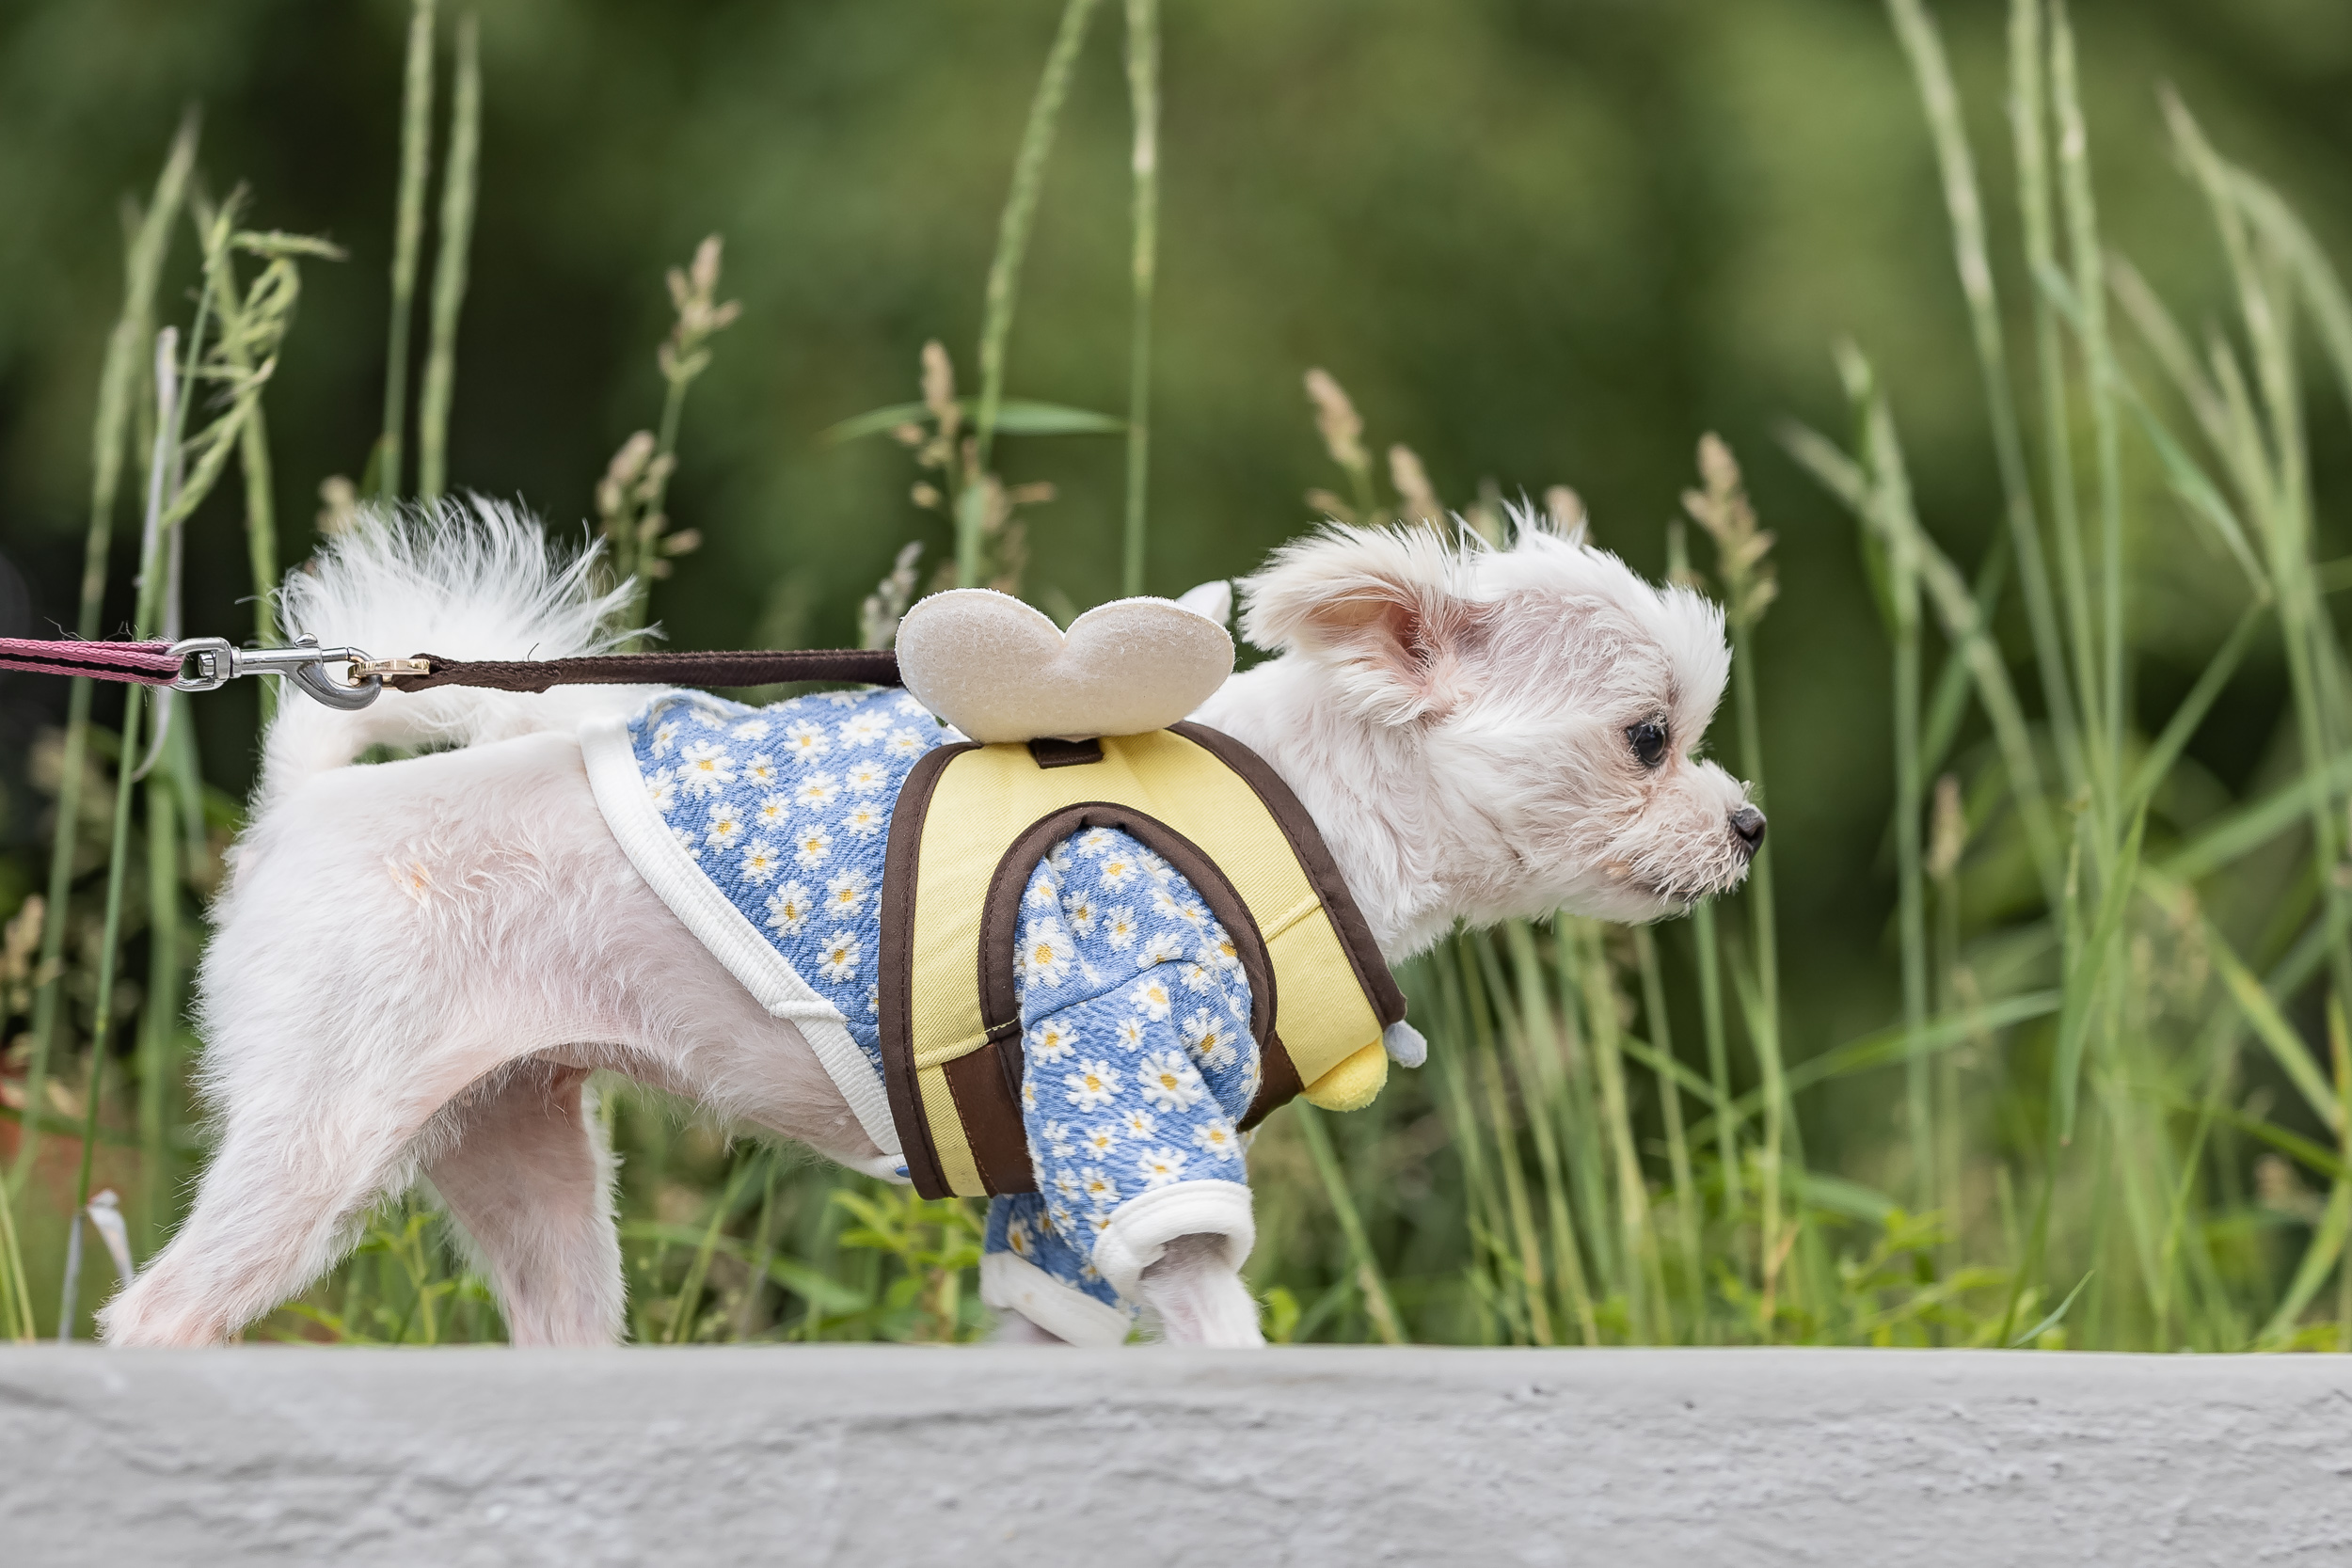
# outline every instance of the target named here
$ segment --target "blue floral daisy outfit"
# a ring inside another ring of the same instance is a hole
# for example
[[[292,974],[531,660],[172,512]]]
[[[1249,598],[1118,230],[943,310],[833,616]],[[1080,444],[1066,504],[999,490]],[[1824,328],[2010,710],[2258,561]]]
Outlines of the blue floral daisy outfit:
[[[1253,1241],[1239,1121],[1259,1086],[1258,1050],[1248,1030],[1251,994],[1231,941],[1188,880],[1129,834],[1102,828],[1080,831],[1047,852],[1027,881],[1015,980],[1024,1034],[1023,1114],[1040,1191],[992,1199],[981,1267],[982,1298],[1075,1343],[1116,1343],[1128,1335],[1140,1273],[1176,1235],[1221,1235],[1237,1267]],[[904,1180],[901,1144],[882,1085],[879,1025],[880,901],[888,823],[907,774],[928,751],[961,738],[897,689],[868,689],[808,696],[757,708],[688,690],[661,693],[632,718],[591,720],[580,732],[591,784],[607,822],[641,876],[771,1014],[795,1022],[880,1150],[867,1173]]]

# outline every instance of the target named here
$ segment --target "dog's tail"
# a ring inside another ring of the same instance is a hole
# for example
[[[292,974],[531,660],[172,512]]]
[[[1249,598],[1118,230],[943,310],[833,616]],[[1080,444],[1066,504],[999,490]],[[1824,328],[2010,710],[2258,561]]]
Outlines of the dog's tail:
[[[289,635],[309,634],[326,646],[353,646],[379,658],[428,653],[458,660],[564,657],[607,651],[624,635],[616,619],[628,601],[629,584],[603,591],[596,570],[601,546],[575,553],[551,546],[535,520],[504,504],[471,497],[408,508],[364,508],[353,529],[328,541],[307,566],[289,574],[278,597],[279,619]],[[385,689],[372,705],[353,712],[327,708],[285,684],[264,744],[262,792],[278,797],[318,773],[349,764],[372,747],[459,746],[541,731],[571,729],[591,714],[633,708],[653,688],[576,687],[532,695],[452,687],[410,694]]]

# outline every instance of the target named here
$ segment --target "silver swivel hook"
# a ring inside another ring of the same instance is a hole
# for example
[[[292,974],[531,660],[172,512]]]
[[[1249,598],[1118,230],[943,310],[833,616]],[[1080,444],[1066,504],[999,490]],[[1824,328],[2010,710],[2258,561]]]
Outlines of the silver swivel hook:
[[[170,652],[182,660],[183,674],[171,683],[173,690],[193,692],[217,689],[238,676],[262,674],[287,675],[310,697],[327,706],[349,711],[370,706],[382,689],[382,674],[373,671],[347,684],[328,674],[325,666],[337,662],[360,667],[372,662],[366,652],[349,647],[325,648],[308,635],[297,638],[293,647],[269,649],[242,649],[218,637],[189,638],[171,644]]]

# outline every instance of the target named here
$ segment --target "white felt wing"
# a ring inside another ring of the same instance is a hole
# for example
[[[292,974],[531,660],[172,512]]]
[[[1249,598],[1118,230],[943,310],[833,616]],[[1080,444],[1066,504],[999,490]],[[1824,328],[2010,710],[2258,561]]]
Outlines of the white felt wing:
[[[930,595],[907,611],[896,640],[901,676],[908,690],[966,736],[984,742],[1133,735],[1161,729],[1181,721],[1218,689],[1232,670],[1233,642],[1222,626],[1169,599],[1140,597],[1111,601],[1082,613],[1064,634],[1044,613],[1009,595],[986,589],[956,589]]]

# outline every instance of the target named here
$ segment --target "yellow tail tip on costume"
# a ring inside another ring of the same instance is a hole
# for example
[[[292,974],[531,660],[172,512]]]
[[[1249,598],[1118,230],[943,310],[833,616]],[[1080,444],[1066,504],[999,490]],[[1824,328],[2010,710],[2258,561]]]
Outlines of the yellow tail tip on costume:
[[[1386,1083],[1390,1059],[1381,1040],[1376,1038],[1340,1062],[1303,1090],[1304,1097],[1312,1104],[1327,1111],[1344,1112],[1361,1109],[1371,1104]]]

